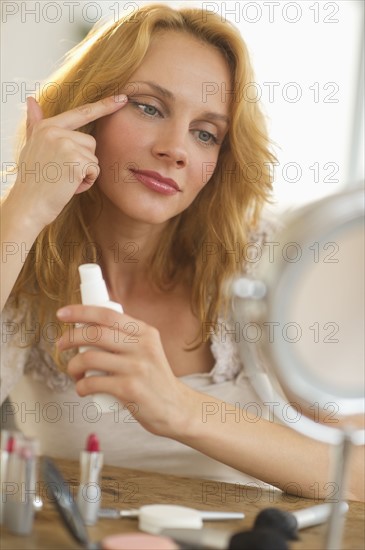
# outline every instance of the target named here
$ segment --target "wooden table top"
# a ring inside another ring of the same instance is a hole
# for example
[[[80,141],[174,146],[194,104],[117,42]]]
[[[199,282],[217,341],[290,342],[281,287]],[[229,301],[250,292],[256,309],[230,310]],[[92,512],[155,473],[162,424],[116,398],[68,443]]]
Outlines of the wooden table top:
[[[292,511],[315,505],[314,501],[283,494],[278,491],[266,491],[256,488],[248,488],[242,485],[167,475],[109,466],[103,466],[101,483],[103,507],[115,507],[120,509],[137,508],[146,504],[177,504],[203,510],[235,511],[244,512],[245,518],[241,520],[218,522],[204,522],[204,526],[211,528],[234,532],[251,528],[258,512],[264,508],[274,506],[284,510]],[[0,547],[5,550],[25,550],[29,549],[46,550],[59,550],[74,549],[78,547],[66,530],[54,505],[48,498],[42,481],[38,487],[45,506],[36,515],[32,534],[25,537],[12,535],[3,527]],[[342,549],[365,549],[364,518],[365,504],[352,501],[346,519]],[[138,531],[138,520],[134,519],[102,519],[94,526],[88,528],[91,541],[99,541],[107,535]],[[292,550],[319,550],[324,548],[326,525],[321,525],[300,531],[300,540],[289,543]],[[72,494],[76,497],[79,481],[79,463],[74,461],[55,459],[56,464],[71,487]]]

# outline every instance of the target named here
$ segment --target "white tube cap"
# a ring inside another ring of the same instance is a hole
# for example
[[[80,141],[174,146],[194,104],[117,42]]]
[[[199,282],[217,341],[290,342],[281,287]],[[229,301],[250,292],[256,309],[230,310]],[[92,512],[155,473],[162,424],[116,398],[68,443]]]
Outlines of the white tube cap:
[[[200,511],[191,508],[175,505],[156,505],[150,505],[142,506],[139,511],[139,529],[145,532],[155,534],[159,534],[163,529],[178,528],[200,529],[204,526]]]
[[[80,289],[81,293],[82,303],[86,305],[101,305],[104,303],[109,301],[109,297],[107,289],[100,266],[97,264],[83,264],[78,267],[81,281]]]

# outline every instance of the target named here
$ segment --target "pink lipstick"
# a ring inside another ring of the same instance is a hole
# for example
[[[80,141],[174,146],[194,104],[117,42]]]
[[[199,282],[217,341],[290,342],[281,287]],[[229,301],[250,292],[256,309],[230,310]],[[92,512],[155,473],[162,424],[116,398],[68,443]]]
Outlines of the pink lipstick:
[[[129,170],[134,174],[135,178],[147,187],[152,190],[159,193],[167,195],[172,195],[182,191],[181,190],[177,183],[171,178],[166,178],[157,172],[145,170]]]

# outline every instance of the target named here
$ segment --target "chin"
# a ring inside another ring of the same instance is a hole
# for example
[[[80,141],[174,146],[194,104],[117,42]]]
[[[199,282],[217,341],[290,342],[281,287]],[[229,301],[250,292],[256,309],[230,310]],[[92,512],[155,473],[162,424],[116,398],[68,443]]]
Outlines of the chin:
[[[143,224],[157,225],[161,225],[165,224],[180,213],[173,211],[169,212],[169,211],[151,207],[147,208],[135,208],[131,207],[127,208],[120,207],[119,210],[121,214],[122,218],[135,222]]]
[[[167,223],[178,214],[173,214],[169,216],[165,214],[160,214],[156,213],[154,214],[150,212],[149,213],[132,216],[130,216],[131,218],[132,219],[138,222],[153,225],[163,225]]]

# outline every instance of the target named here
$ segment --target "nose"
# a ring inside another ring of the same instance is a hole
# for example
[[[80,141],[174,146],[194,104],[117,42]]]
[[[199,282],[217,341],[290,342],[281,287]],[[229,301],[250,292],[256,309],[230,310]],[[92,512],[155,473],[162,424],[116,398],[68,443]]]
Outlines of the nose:
[[[161,129],[161,128],[154,141],[152,149],[153,156],[161,161],[161,159],[177,168],[182,168],[188,165],[188,155],[185,141],[187,133],[182,125],[179,126],[170,124]]]

